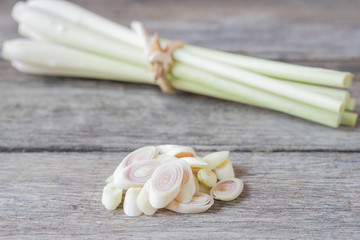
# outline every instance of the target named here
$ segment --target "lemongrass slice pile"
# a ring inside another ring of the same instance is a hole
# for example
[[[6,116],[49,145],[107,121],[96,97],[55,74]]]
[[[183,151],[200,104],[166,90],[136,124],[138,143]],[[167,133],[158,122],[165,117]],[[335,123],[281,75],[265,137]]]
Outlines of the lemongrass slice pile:
[[[198,156],[192,147],[179,145],[162,145],[158,146],[148,146],[137,149],[126,156],[120,163],[112,175],[106,179],[107,185],[103,188],[102,204],[109,210],[114,210],[121,204],[123,191],[126,191],[123,207],[125,214],[129,216],[139,216],[143,214],[150,216],[156,213],[158,209],[164,208],[179,213],[191,214],[192,213],[200,213],[206,211],[214,204],[214,200],[231,201],[238,197],[241,193],[243,189],[243,183],[239,178],[234,178],[235,174],[232,164],[229,159],[229,151],[224,151],[211,153],[203,157]]]

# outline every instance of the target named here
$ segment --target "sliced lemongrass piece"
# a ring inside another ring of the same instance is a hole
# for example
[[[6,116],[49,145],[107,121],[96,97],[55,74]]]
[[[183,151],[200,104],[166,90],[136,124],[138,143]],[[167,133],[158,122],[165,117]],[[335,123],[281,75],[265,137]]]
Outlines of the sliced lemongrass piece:
[[[231,178],[229,179],[225,179],[220,181],[215,185],[211,188],[210,194],[213,198],[224,201],[229,201],[233,200],[239,196],[243,190],[244,185],[242,180],[238,178]]]
[[[182,157],[184,158],[180,158],[183,160],[191,166],[191,168],[204,168],[208,166],[208,163],[201,159],[202,158],[192,157]]]
[[[122,196],[123,190],[117,187],[116,187],[114,183],[109,183],[104,187],[102,197],[102,203],[105,207],[105,208],[109,210],[113,210],[117,208],[120,204],[122,200]]]
[[[196,188],[196,192],[200,192],[200,190],[199,181],[198,181],[196,176],[193,174],[193,178],[195,183]]]
[[[343,112],[342,115],[341,124],[344,125],[353,127],[356,126],[357,121],[358,117],[358,114],[357,113],[349,112]]]
[[[114,178],[114,175],[110,175],[105,181],[106,183],[110,183],[113,182]]]
[[[158,161],[162,163],[163,163],[171,161],[176,161],[179,159],[175,157],[170,155],[165,154],[161,154],[155,159]]]
[[[147,181],[141,190],[136,200],[138,208],[142,212],[146,215],[153,215],[157,210],[157,208],[152,207],[149,200],[149,193],[150,181],[151,180]]]
[[[126,193],[125,196],[125,198],[123,206],[124,211],[127,216],[139,216],[143,213],[141,212],[137,205],[137,198],[141,190],[141,188],[129,188]]]
[[[210,194],[210,192],[211,188],[208,187],[203,184],[204,183],[199,182],[199,192],[203,193]]]
[[[182,164],[178,161],[171,161],[162,164],[156,169],[152,176],[150,185],[149,194],[149,198],[151,205],[155,208],[162,208],[169,204],[179,193],[183,176],[183,168]]]
[[[211,153],[207,155],[202,158],[204,160],[208,163],[208,168],[211,170],[215,169],[217,167],[223,163],[223,162],[229,158],[229,151],[221,151],[217,152]]]
[[[356,103],[356,99],[354,98],[350,98],[345,107],[346,110],[353,111],[355,109]]]
[[[221,180],[230,178],[234,178],[235,177],[235,173],[233,167],[233,166],[229,159],[228,159],[225,161],[220,165],[213,170],[217,177],[217,179]]]
[[[196,192],[190,202],[186,203],[182,203],[178,201],[175,200],[165,207],[166,209],[179,213],[189,214],[190,213],[201,213],[207,211],[214,203],[214,201],[212,197],[207,194],[199,192]]]
[[[217,177],[214,172],[213,172],[209,169],[205,168],[198,170],[197,178],[199,182],[203,183],[206,187],[210,188],[214,185],[215,185],[217,181]]]
[[[180,146],[180,147],[175,148],[168,151],[167,154],[170,155],[174,156],[178,158],[189,157],[195,157],[196,155],[195,150],[191,147],[184,146]]]
[[[177,160],[182,164],[183,168],[183,175],[180,190],[178,194],[175,199],[177,201],[184,203],[190,202],[196,191],[196,187],[192,172],[190,165],[181,159]]]
[[[163,144],[165,145],[160,145],[156,146],[161,154],[165,154],[170,151],[179,147],[187,147],[185,146],[179,145],[167,144]]]
[[[150,160],[156,158],[158,154],[157,148],[153,146],[145,146],[147,147],[142,147],[128,154],[121,162],[114,172],[115,179],[116,177],[123,169],[136,162],[142,161],[145,160]]]
[[[114,173],[114,184],[120,188],[125,189],[127,189],[131,187],[141,187],[151,178],[153,173],[156,169],[161,163],[161,162],[154,160],[144,160],[142,161],[134,162],[134,163],[122,170],[117,174],[115,175]]]

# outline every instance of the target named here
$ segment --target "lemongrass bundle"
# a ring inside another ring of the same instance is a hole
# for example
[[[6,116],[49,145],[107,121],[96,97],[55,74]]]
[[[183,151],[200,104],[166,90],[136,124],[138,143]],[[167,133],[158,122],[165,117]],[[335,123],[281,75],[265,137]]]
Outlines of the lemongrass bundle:
[[[180,213],[200,213],[208,210],[214,203],[214,199],[229,201],[234,199],[239,196],[243,189],[243,185],[228,184],[229,181],[243,182],[239,179],[230,178],[218,182],[215,173],[208,166],[207,161],[217,159],[222,159],[222,162],[217,160],[217,164],[212,164],[214,170],[225,162],[229,161],[229,152],[225,151],[212,153],[207,155],[203,158],[199,157],[193,148],[185,146],[171,145],[162,145],[158,146],[151,146],[140,148],[129,154],[120,162],[119,166],[124,166],[120,172],[107,179],[108,184],[104,188],[103,193],[102,202],[106,209],[111,210],[115,210],[121,203],[123,191],[126,192],[123,206],[124,212],[128,216],[153,215],[158,209],[163,208]],[[166,154],[174,149],[179,149],[179,153],[190,152],[197,157],[177,157]],[[137,159],[138,156],[146,157],[145,160]],[[206,165],[201,164],[201,169],[196,165],[200,162]],[[192,174],[194,170],[198,170],[197,175]],[[220,192],[225,186],[226,190],[225,193]],[[193,166],[191,164],[194,160],[197,164]],[[153,158],[156,154],[153,153],[159,153],[155,159]],[[227,181],[225,185],[221,182]],[[221,194],[225,194],[223,198]],[[184,159],[191,159],[187,161]]]
[[[152,72],[148,70],[153,62],[149,58],[172,62],[168,74],[162,74],[162,78],[167,78],[168,83],[172,88],[195,93],[275,110],[335,128],[341,124],[351,126],[355,125],[358,114],[349,112],[355,108],[355,99],[351,98],[348,91],[328,87],[346,88],[351,86],[353,77],[352,73],[300,66],[233,54],[187,45],[173,50],[172,57],[163,53],[160,49],[172,45],[169,40],[162,39],[157,51],[152,52],[148,43],[150,39],[140,22],[132,22],[134,31],[106,19],[74,4],[63,0],[30,0],[25,3],[20,2],[15,5],[12,13],[13,17],[19,24],[19,33],[32,40],[16,40],[6,41],[3,46],[3,58],[9,60],[16,69],[29,74],[85,77],[154,84]],[[160,151],[170,151],[169,155],[180,157],[196,157],[191,150],[174,150],[177,146],[163,146]]]

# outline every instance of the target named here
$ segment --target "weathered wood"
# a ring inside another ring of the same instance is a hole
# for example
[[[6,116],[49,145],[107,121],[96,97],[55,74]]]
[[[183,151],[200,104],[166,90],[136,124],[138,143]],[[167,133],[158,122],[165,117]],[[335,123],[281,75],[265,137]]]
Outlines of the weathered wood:
[[[127,150],[149,144],[173,143],[188,144],[204,150],[222,148],[245,151],[301,151],[305,150],[358,151],[360,139],[359,128],[340,127],[339,129],[333,129],[283,114],[253,107],[186,93],[171,95],[162,94],[160,90],[154,86],[103,81],[28,76],[17,72],[4,62],[0,62],[1,76],[0,85],[2,100],[0,107],[1,130],[0,145],[3,151],[15,150],[19,151],[54,150],[86,151],[99,150],[114,151]],[[330,62],[308,62],[306,64],[349,70],[359,74],[360,68],[360,61]],[[356,81],[352,91],[353,96],[360,102],[360,82]],[[355,111],[360,112],[358,106]]]
[[[215,0],[209,1],[165,1],[149,1],[78,0],[74,2],[119,23],[129,26],[132,20],[139,20],[144,21],[151,32],[158,32],[161,36],[173,39],[180,39],[194,44],[212,48],[270,58],[299,59],[315,58],[319,59],[359,57],[360,41],[358,41],[360,34],[360,2],[356,0],[323,0],[315,2],[311,0],[285,1],[287,0],[271,1],[264,0],[256,1],[244,1],[232,0],[219,2]],[[0,15],[2,19],[0,23],[0,44],[4,40],[15,36],[17,27],[14,21],[10,19],[10,10],[17,0],[1,1]]]
[[[0,154],[1,163],[0,168],[0,239],[8,239],[14,237],[24,239],[46,239],[71,238],[102,239],[131,237],[133,239],[234,239],[242,238],[267,239],[356,239],[360,233],[360,208],[359,201],[360,195],[359,186],[360,182],[359,153],[232,153],[231,157],[237,176],[243,179],[246,187],[242,195],[232,202],[216,202],[212,208],[204,214],[184,215],[160,209],[153,217],[142,216],[133,218],[125,216],[121,208],[112,212],[105,210],[101,204],[101,195],[105,179],[114,169],[120,160],[127,153],[97,153],[22,153]]]

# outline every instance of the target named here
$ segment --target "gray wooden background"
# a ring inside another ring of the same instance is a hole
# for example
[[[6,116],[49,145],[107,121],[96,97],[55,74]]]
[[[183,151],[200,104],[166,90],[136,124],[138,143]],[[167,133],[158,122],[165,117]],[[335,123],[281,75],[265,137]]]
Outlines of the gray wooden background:
[[[155,86],[83,79],[29,76],[15,71],[8,62],[0,60],[0,239],[56,239],[61,238],[114,239],[127,237],[137,239],[237,239],[360,239],[360,124],[355,128],[343,127],[332,129],[276,112],[182,92],[165,96]],[[274,0],[238,1],[157,1],[76,0],[78,4],[127,26],[132,19],[143,20],[151,32],[157,32],[163,37],[183,40],[197,45],[300,64],[350,71],[360,76],[360,0],[299,1]],[[218,202],[205,214],[183,215],[161,210],[152,217],[143,216],[136,218],[126,217],[121,209],[111,212],[105,210],[101,204],[101,194],[105,179],[128,152],[145,145],[154,145],[164,143],[192,145],[201,155],[216,150],[230,150],[237,176],[243,179],[246,185],[242,196],[231,202]],[[1,0],[0,5],[0,42],[17,37],[17,26],[10,16],[10,10],[16,0]],[[350,93],[360,102],[360,82],[357,76]],[[360,112],[359,105],[355,111]]]

